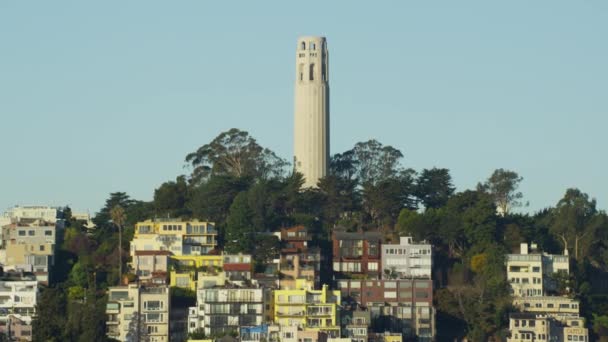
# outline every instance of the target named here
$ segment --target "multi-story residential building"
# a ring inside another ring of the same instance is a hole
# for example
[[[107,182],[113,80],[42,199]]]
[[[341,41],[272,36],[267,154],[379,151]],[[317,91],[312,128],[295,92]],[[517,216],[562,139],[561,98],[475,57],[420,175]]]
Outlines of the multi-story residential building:
[[[432,245],[423,242],[418,244],[413,243],[412,237],[400,237],[400,244],[382,244],[382,250],[381,261],[382,279],[393,279],[422,278],[431,279],[432,273]]]
[[[312,238],[305,227],[300,225],[292,227],[281,229],[280,234],[280,238],[283,245],[281,249],[279,269],[281,276],[279,282],[280,289],[295,289],[297,279],[305,279],[313,283],[314,288],[318,288],[320,281],[320,266],[321,256],[320,249],[310,247],[309,243]]]
[[[368,342],[369,334],[369,328],[371,325],[371,316],[369,311],[356,309],[354,310],[343,310],[341,315],[342,327],[343,336],[349,338],[354,342]]]
[[[513,297],[513,305],[523,312],[535,313],[540,314],[545,314],[558,319],[559,321],[563,317],[579,317],[579,301],[572,298],[561,296],[536,296],[532,297]]]
[[[274,321],[276,324],[289,326],[297,326],[305,330],[315,330],[327,333],[328,337],[340,337],[339,312],[339,307],[341,302],[340,291],[330,291],[327,285],[323,285],[321,290],[304,289],[284,290],[274,290]]]
[[[238,333],[241,327],[254,326],[259,326],[266,320],[266,307],[270,301],[268,291],[261,288],[235,288],[223,287],[225,288],[209,288],[197,290],[197,306],[189,308],[188,327],[188,331],[192,332],[202,329],[206,336],[215,336],[234,332]]]
[[[146,250],[142,251],[135,251],[132,264],[134,271],[140,281],[147,284],[166,284],[168,279],[169,263],[171,252],[169,251],[149,251]]]
[[[3,227],[2,244],[4,251],[4,270],[17,270],[34,273],[38,281],[42,283],[48,284],[50,271],[54,264],[55,248],[57,241],[57,231],[56,224],[39,220],[36,220],[30,223],[25,223],[22,221],[10,224]]]
[[[293,326],[273,324],[268,326],[268,342],[328,342],[328,336],[326,332],[313,329],[305,329],[297,326]]]
[[[570,318],[567,322],[563,323],[548,315],[535,313],[514,313],[509,316],[509,335],[506,337],[508,342],[548,341],[583,341],[585,342],[589,340],[588,331],[584,326],[584,320],[581,318]]]
[[[253,267],[252,260],[252,256],[250,255],[239,254],[235,255],[222,255],[223,266],[223,270],[227,279],[232,282],[237,282],[241,284],[245,281],[251,280],[252,273]]]
[[[146,286],[134,284],[130,284],[125,286],[110,287],[108,291],[108,301],[106,309],[106,313],[108,317],[106,323],[108,337],[120,340],[120,341],[137,340],[138,335],[141,341],[145,335],[147,341],[154,342],[162,342],[169,341],[169,323],[170,303],[169,288],[166,286]]]
[[[210,275],[214,276],[222,273],[223,259],[221,255],[208,255],[176,256],[174,255],[170,257],[170,282],[171,286],[175,286],[195,290],[199,287],[198,285],[199,275]]]
[[[57,223],[59,214],[59,208],[55,207],[45,206],[16,206],[7,210],[6,210],[2,216],[10,223],[19,222],[23,219],[32,220],[40,220],[54,224]]]
[[[177,256],[189,256],[204,255],[208,254],[217,247],[217,231],[214,223],[209,222],[191,221],[182,221],[178,219],[156,219],[152,220],[147,220],[136,224],[134,237],[131,243],[131,255],[133,256],[135,251],[140,250],[166,250],[170,251]]]
[[[507,277],[511,287],[511,292],[515,297],[524,296],[544,296],[547,291],[551,291],[556,289],[556,283],[553,279],[554,275],[561,273],[568,275],[569,271],[569,259],[567,254],[563,255],[553,255],[538,252],[535,244],[532,244],[529,248],[527,243],[522,243],[520,254],[509,254],[507,257]]]
[[[25,280],[21,277],[3,277],[0,281],[0,334],[8,335],[11,341],[32,341],[32,320],[34,315],[38,296],[38,282],[35,280]]]
[[[383,236],[378,232],[360,232],[356,233],[342,232],[334,232],[332,237],[333,247],[333,268],[335,277],[339,278],[348,277],[354,277],[370,279],[379,279],[380,273],[381,241]]]
[[[433,285],[431,279],[387,280],[365,280],[343,279],[338,281],[338,287],[344,300],[354,301],[363,307],[369,310],[373,321],[372,328],[375,332],[389,331],[394,332],[400,332],[408,336],[417,336],[420,341],[431,341],[435,335],[435,311],[433,307]]]

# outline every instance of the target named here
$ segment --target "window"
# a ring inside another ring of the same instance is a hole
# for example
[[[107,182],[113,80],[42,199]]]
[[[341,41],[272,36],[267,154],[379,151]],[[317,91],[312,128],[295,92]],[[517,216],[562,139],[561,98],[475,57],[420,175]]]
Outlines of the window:
[[[305,42],[301,42],[301,50],[305,50],[306,48],[306,43]]]
[[[311,42],[309,45],[311,50],[316,50],[316,44]]]
[[[302,81],[303,81],[304,77],[304,73],[303,68],[304,70],[304,64],[300,64],[299,67],[299,80]]]
[[[310,64],[309,69],[309,80],[312,81],[314,80],[314,70],[315,66],[314,63],[312,64]]]
[[[19,236],[25,236],[26,234],[27,233],[23,230],[19,230],[18,233]]]
[[[28,236],[34,236],[35,235],[35,231],[33,230],[29,230],[28,232]]]
[[[376,262],[372,262],[368,263],[368,270],[371,271],[377,271],[378,269],[378,263]]]
[[[147,326],[147,330],[148,334],[154,333],[158,333],[158,326]]]
[[[164,302],[156,300],[158,301],[145,301],[144,304],[144,309],[155,311],[153,310],[159,310],[163,309],[163,303]]]
[[[532,267],[533,272],[540,272],[540,267],[536,266]]]
[[[39,247],[39,251],[44,251],[45,250],[45,246],[44,245],[40,245]]]
[[[52,235],[52,230],[45,230],[45,236],[52,236],[53,234]]]
[[[162,314],[158,313],[147,313],[146,316],[146,322],[161,322],[162,320]]]

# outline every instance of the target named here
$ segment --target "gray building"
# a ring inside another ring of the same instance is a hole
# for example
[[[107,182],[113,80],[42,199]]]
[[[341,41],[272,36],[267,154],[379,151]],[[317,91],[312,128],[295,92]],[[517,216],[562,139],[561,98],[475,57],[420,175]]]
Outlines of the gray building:
[[[400,237],[400,244],[386,244],[382,245],[382,255],[381,259],[382,271],[382,279],[397,279],[420,278],[431,279],[432,273],[432,246],[426,242],[420,243],[414,243],[411,237]]]

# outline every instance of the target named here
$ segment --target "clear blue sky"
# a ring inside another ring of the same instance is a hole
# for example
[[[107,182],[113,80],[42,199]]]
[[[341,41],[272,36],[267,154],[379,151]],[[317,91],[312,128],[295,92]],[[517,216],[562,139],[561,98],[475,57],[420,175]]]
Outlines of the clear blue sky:
[[[608,1],[404,1],[382,2],[324,1],[291,2],[285,1],[146,1],[0,1],[0,210],[16,204],[70,205],[77,210],[97,211],[111,191],[126,191],[135,199],[150,200],[156,187],[184,172],[184,156],[231,126],[249,131],[262,144],[291,160],[292,152],[294,53],[298,35],[326,35],[330,51],[332,154],[351,148],[356,142],[374,138],[398,148],[405,154],[404,164],[418,170],[435,166],[450,168],[458,190],[469,189],[499,167],[516,170],[525,178],[521,188],[533,211],[556,203],[568,187],[577,187],[598,199],[599,208],[608,208],[608,160],[605,149],[608,145]]]

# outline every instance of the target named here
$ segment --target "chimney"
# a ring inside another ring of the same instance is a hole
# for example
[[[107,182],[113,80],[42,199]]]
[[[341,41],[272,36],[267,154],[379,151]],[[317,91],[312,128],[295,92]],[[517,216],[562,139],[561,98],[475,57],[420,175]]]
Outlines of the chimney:
[[[527,255],[528,253],[528,244],[526,243],[521,243],[520,246],[520,250],[521,250],[520,254]]]

